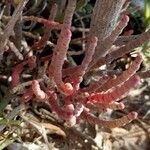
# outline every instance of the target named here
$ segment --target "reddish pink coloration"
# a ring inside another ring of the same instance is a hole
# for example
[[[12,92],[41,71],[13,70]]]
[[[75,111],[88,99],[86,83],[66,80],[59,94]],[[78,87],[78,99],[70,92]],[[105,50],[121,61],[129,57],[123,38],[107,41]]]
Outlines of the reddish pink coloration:
[[[60,118],[64,119],[69,126],[72,126],[76,124],[76,117],[74,115],[74,108],[73,104],[69,104],[67,105],[63,108],[60,107],[57,102],[57,95],[53,92],[52,91],[49,97],[48,101],[53,111],[57,113],[58,114]]]
[[[106,91],[112,87],[114,87],[123,83],[128,80],[131,76],[133,76],[140,67],[140,65],[142,61],[142,56],[140,55],[138,55],[133,62],[132,62],[127,70],[123,71],[124,72],[115,78],[111,78],[105,83],[100,87],[97,89],[97,93],[98,92]]]
[[[84,110],[84,106],[82,104],[78,103],[76,106],[75,111],[74,113],[76,117],[79,117],[83,111]]]
[[[39,41],[34,43],[32,47],[32,50],[38,50],[44,48],[51,35],[51,28],[50,27],[46,27],[44,31],[44,34]],[[58,8],[56,3],[52,4],[52,5],[50,13],[48,20],[54,21],[54,19],[56,16]]]
[[[128,92],[131,88],[135,87],[139,84],[140,80],[139,76],[135,75],[133,76],[123,84],[119,87],[110,92],[102,93],[98,93],[94,94],[96,93],[91,94],[88,98],[88,101],[96,101],[100,103],[112,103],[110,102],[115,101],[119,99]]]
[[[33,96],[33,92],[31,86],[29,89],[25,89],[25,90],[21,98],[24,103],[25,101],[25,103],[31,100]]]
[[[86,92],[91,93],[95,92],[104,85],[105,85],[105,83],[111,79],[113,78],[108,76],[103,76],[100,80],[90,85],[89,86],[82,89],[80,89],[81,94],[82,92]]]
[[[13,88],[17,86],[19,84],[20,80],[20,76],[24,68],[24,66],[21,62],[21,64],[16,65],[12,71],[12,76],[11,87]]]
[[[129,117],[133,120],[137,118],[138,114],[137,112],[131,112]]]
[[[57,45],[55,46],[51,62],[49,69],[49,76],[50,80],[53,80],[54,85],[48,85],[41,88],[45,91],[41,90],[39,83],[36,79],[32,81],[32,91],[40,101],[47,100],[53,111],[70,126],[76,125],[78,119],[79,120],[82,118],[90,123],[91,123],[110,128],[118,126],[122,126],[128,123],[137,117],[137,113],[132,112],[125,116],[121,118],[111,121],[102,120],[98,118],[96,118],[93,114],[88,112],[96,111],[94,109],[102,111],[107,111],[107,108],[115,110],[120,109],[124,109],[124,104],[122,103],[115,102],[123,97],[132,88],[136,87],[139,83],[140,79],[139,76],[135,75],[136,72],[139,68],[142,61],[142,56],[138,55],[126,71],[119,75],[115,78],[109,77],[105,79],[105,81],[98,82],[92,86],[82,89],[80,89],[80,83],[81,83],[90,63],[92,60],[96,45],[97,45],[97,37],[93,36],[89,41],[90,41],[86,51],[85,56],[82,62],[79,66],[73,68],[71,72],[73,72],[71,77],[71,73],[69,73],[69,77],[63,80],[63,72],[62,72],[64,61],[65,56],[66,58],[67,51],[69,47],[69,43],[71,39],[71,33],[70,29],[63,28],[57,41]],[[125,24],[128,20],[128,16],[124,16],[120,23],[118,27],[118,32],[123,29],[119,27],[121,26],[125,26]],[[23,96],[23,100],[27,101],[33,97],[31,93],[27,91]],[[32,66],[31,69],[35,67],[36,63],[36,59],[27,59],[27,63]],[[64,105],[60,107],[59,100],[59,96],[56,95],[58,91],[62,96],[64,101]],[[65,26],[67,26],[71,23],[67,21]],[[115,32],[113,32],[112,35],[115,39]],[[51,86],[51,90],[47,87]],[[54,90],[57,89],[57,92]]]
[[[53,29],[62,29],[63,25],[59,23],[52,20],[48,20],[46,19],[33,16],[28,17],[24,18],[27,20],[30,20],[38,22],[43,24],[47,26],[52,28]]]
[[[35,50],[39,50],[44,47],[45,43],[45,39],[42,38],[42,39],[37,42],[36,41],[32,47],[33,52]]]
[[[74,111],[74,107],[73,104],[68,104],[67,106],[66,104],[65,110],[72,113]]]
[[[82,76],[76,77],[78,76],[75,77],[72,79],[73,85],[74,90],[77,91],[78,91],[80,87],[80,83],[81,83],[83,79]],[[64,80],[67,81],[69,79]],[[71,82],[70,78],[69,81]]]
[[[54,48],[54,52],[52,58],[51,64],[49,68],[50,74],[50,76],[53,76],[56,84],[57,85],[59,90],[65,90],[61,92],[64,92],[62,93],[68,92],[70,92],[70,86],[71,88],[70,84],[68,89],[68,84],[66,85],[63,83],[62,78],[62,68],[64,61],[64,59],[66,55],[69,45],[69,43],[71,39],[71,35],[72,35],[70,30],[69,29],[65,29],[63,30],[62,30],[58,40],[57,43],[56,47]],[[53,75],[51,75],[51,73],[53,70]],[[67,94],[69,93],[65,93]]]
[[[71,29],[66,29],[62,30],[62,31],[57,42],[57,44],[54,50],[53,58],[54,56],[53,60],[56,56],[57,59],[58,55],[60,58],[60,54],[64,54],[62,55],[65,56],[66,52],[68,49],[69,43],[71,39],[72,34],[70,30]],[[61,47],[62,51],[59,50]],[[63,50],[64,47],[65,50]]]
[[[123,103],[119,103],[118,106],[119,109],[121,110],[125,108],[125,105]]]
[[[76,117],[74,115],[74,105],[72,104],[68,104],[70,105],[66,105],[64,111],[66,111],[67,115],[68,114],[70,115],[66,118],[63,119],[65,119],[67,124],[70,126],[72,126],[76,124]]]
[[[96,46],[97,46],[97,42],[98,40],[96,36],[91,36],[93,37],[89,37],[89,44],[88,44],[86,49],[85,52],[86,50],[85,56],[83,60],[81,65],[78,67],[74,73],[75,74],[72,74],[68,80],[70,81],[74,81],[77,86],[82,82],[84,74],[86,73],[89,63],[92,61],[92,58],[94,54]],[[79,89],[77,88],[76,88],[77,90]]]
[[[93,115],[92,115],[88,112],[85,111],[81,114],[84,119],[92,124],[98,124],[98,125],[103,127],[104,126],[108,128],[112,128],[116,127],[123,126],[135,119],[136,119],[137,115],[137,113],[133,112],[129,113],[129,114],[118,119],[113,120],[109,121],[105,120],[101,120]]]
[[[121,110],[125,108],[125,105],[123,103],[113,102],[108,104],[103,103],[105,104],[99,103],[95,103],[97,107],[97,104],[99,108],[105,111],[107,110],[107,108],[114,110]]]
[[[37,80],[33,80],[32,83],[32,88],[33,92],[39,100],[43,100],[42,101],[47,98],[47,96],[45,92],[40,89],[40,86],[38,81]]]
[[[71,115],[72,117],[72,111],[66,111],[66,109],[62,109],[58,104],[57,100],[57,96],[54,92],[50,92],[52,93],[49,95],[48,101],[53,111],[57,113],[59,116],[60,117],[64,119],[69,118],[70,118]]]
[[[130,31],[125,31],[123,35],[125,36],[129,36],[133,34],[135,32],[132,30],[128,30]]]
[[[91,111],[96,112],[105,112],[109,109],[116,110],[121,110],[125,108],[125,105],[122,103],[115,102],[107,104],[97,103],[99,102],[94,103],[96,102],[92,103],[94,102],[90,103],[88,102],[86,105],[86,107],[90,109]]]
[[[36,66],[36,56],[32,56],[28,58],[27,61],[28,64],[31,69],[34,69]]]
[[[24,68],[24,66],[27,62],[29,66],[31,69],[32,69],[36,67],[36,57],[34,56],[30,56],[32,57],[29,57],[26,61],[15,66],[12,72],[12,79],[11,84],[12,88],[16,87],[19,83],[20,81],[20,77],[22,72]]]
[[[130,22],[129,21],[129,16],[127,15],[123,15],[122,19],[120,20],[126,23]]]
[[[75,67],[72,67],[66,68],[62,70],[63,77],[65,77],[67,75],[68,76],[69,74],[69,76],[79,68],[79,66]]]
[[[47,61],[51,59],[52,55],[47,55],[49,56],[45,56],[40,59],[42,61]]]
[[[137,112],[132,112],[118,119],[112,120],[104,120],[99,118],[94,115],[98,112],[104,112],[109,109],[116,110],[124,109],[125,105],[117,101],[126,95],[131,89],[136,87],[139,83],[140,79],[136,72],[140,67],[143,58],[138,54],[134,61],[130,64],[127,70],[118,73],[113,69],[117,64],[115,59],[123,56],[139,45],[139,43],[143,44],[143,41],[150,38],[150,31],[144,33],[136,39],[123,46],[120,43],[117,48],[113,49],[113,45],[124,29],[129,21],[129,17],[126,15],[122,15],[121,7],[122,8],[125,1],[121,0],[116,1],[110,0],[103,0],[101,5],[97,5],[95,7],[93,11],[93,15],[90,28],[86,36],[83,36],[87,43],[82,43],[82,48],[84,55],[84,57],[80,65],[71,62],[75,58],[68,53],[69,45],[71,40],[72,32],[76,31],[76,27],[71,27],[72,19],[76,6],[76,0],[68,0],[68,4],[65,11],[63,24],[53,21],[56,14],[56,6],[50,14],[54,17],[49,20],[32,16],[24,16],[23,19],[36,21],[47,26],[43,36],[39,41],[32,46],[32,50],[40,49],[44,51],[41,55],[33,51],[33,56],[25,60],[22,64],[16,65],[12,72],[12,87],[19,85],[20,78],[24,65],[27,64],[30,69],[27,71],[33,78],[31,79],[42,78],[43,81],[39,84],[38,80],[33,80],[31,87],[19,94],[23,94],[22,99],[25,103],[26,102],[33,98],[37,99],[50,105],[51,110],[55,113],[70,126],[72,126],[78,123],[78,121],[82,119],[92,124],[96,124],[100,126],[110,128],[124,125],[137,118]],[[57,39],[58,38],[52,48],[52,54],[45,56],[45,50],[43,48],[46,44],[48,40],[51,40],[51,29],[59,29]],[[97,14],[100,12],[103,14],[107,13],[103,7],[108,11],[108,5],[110,8],[110,12],[115,12],[106,14],[105,16]],[[101,70],[100,65],[106,65],[106,70]],[[83,87],[84,81],[90,84]],[[43,66],[42,65],[41,61],[46,61]],[[40,69],[44,70],[41,76]],[[96,0],[96,5],[97,4],[101,1]],[[36,62],[36,57],[40,59]],[[40,68],[37,64],[41,64]],[[84,29],[83,32],[87,32]],[[41,57],[44,53],[44,57]]]
[[[66,93],[68,95],[72,94],[73,90],[73,88],[71,84],[69,83],[65,83],[62,87],[62,92],[63,90],[65,94]]]

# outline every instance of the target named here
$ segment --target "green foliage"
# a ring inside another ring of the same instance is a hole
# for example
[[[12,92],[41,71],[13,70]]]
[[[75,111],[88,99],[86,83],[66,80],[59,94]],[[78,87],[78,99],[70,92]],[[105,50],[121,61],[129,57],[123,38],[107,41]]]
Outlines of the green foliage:
[[[8,145],[12,144],[15,140],[14,138],[10,138],[9,140],[8,138],[2,141],[0,141],[0,150],[2,150],[8,146]]]
[[[145,0],[144,11],[144,16],[147,28],[150,28],[150,0]]]
[[[80,10],[85,6],[86,6],[89,0],[78,0],[77,2],[76,11]]]

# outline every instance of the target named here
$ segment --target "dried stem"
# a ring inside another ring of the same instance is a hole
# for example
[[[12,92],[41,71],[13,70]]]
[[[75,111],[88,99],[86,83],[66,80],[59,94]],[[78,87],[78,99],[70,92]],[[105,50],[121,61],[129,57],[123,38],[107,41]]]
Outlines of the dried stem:
[[[14,27],[17,21],[21,15],[23,13],[21,13],[23,10],[28,1],[29,0],[22,0],[18,5],[13,14],[11,18],[5,28],[3,32],[5,34],[1,35],[0,46],[0,53],[3,53],[5,47],[9,38],[13,33]]]

